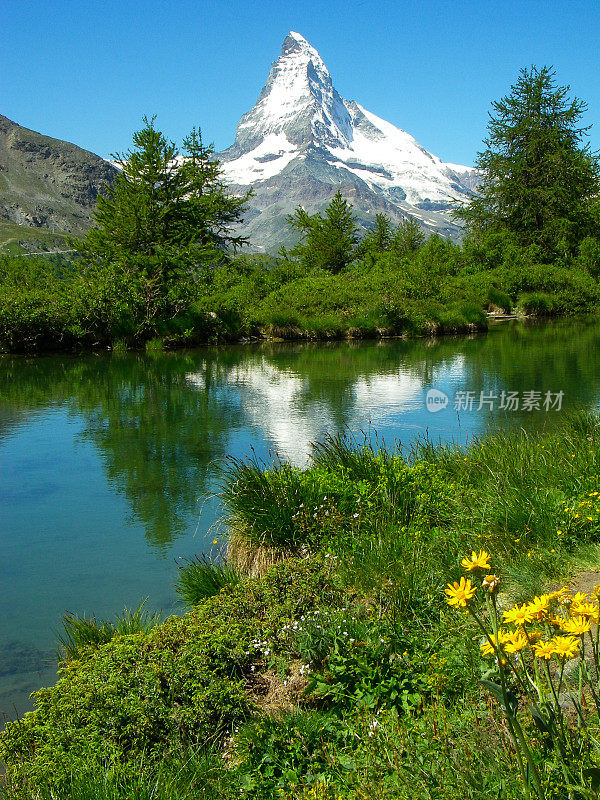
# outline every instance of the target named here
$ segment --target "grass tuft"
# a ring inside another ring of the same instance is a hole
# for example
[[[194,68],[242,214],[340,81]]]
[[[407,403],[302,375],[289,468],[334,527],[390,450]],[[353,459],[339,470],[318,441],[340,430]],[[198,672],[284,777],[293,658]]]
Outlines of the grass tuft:
[[[204,600],[217,594],[225,587],[237,585],[241,579],[240,572],[231,564],[226,562],[214,563],[205,555],[187,560],[179,566],[179,576],[176,586],[177,593],[188,606],[194,607]]]

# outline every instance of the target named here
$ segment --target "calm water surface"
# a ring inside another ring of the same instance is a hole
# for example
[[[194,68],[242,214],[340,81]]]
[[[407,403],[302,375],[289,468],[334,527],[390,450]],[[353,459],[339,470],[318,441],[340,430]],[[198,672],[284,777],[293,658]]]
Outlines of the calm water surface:
[[[452,340],[321,345],[266,345],[205,349],[177,354],[23,357],[0,356],[0,714],[11,718],[30,708],[29,693],[55,680],[55,632],[65,611],[110,617],[148,597],[147,606],[167,614],[180,612],[173,586],[177,573],[177,559],[212,550],[220,508],[214,496],[219,484],[219,470],[228,455],[243,457],[254,451],[266,459],[274,451],[300,465],[307,461],[311,442],[344,429],[408,446],[419,435],[463,442],[495,425],[538,427],[554,423],[567,408],[596,406],[600,398],[600,323],[581,319],[534,327],[511,323],[500,324],[486,336]],[[507,411],[497,409],[502,391],[518,392],[522,406],[525,392],[564,392],[561,411]],[[434,387],[450,397],[446,408],[433,415],[425,406],[426,393]],[[473,392],[473,409],[454,410],[455,395],[459,392]],[[497,399],[478,408],[481,392]]]

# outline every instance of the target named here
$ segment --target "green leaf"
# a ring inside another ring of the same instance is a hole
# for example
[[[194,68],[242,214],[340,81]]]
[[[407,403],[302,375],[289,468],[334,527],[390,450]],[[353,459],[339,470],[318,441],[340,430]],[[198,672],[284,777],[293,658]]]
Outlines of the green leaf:
[[[504,694],[501,685],[487,680],[481,680],[480,683],[498,702],[507,714],[515,717],[518,709],[518,698],[512,691],[507,689]],[[506,696],[506,705],[504,701],[504,696]]]
[[[534,721],[539,730],[543,733],[549,734],[551,730],[551,720],[546,720],[538,706],[534,704],[529,705],[529,710]]]
[[[590,782],[591,787],[594,791],[598,791],[600,788],[600,768],[596,767],[588,768],[582,770],[582,775],[583,779]]]

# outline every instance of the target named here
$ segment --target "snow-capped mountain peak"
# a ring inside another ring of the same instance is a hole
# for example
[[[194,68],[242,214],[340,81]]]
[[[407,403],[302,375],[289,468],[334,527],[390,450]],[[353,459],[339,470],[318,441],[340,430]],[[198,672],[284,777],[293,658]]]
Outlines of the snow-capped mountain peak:
[[[272,66],[269,76],[254,108],[243,116],[238,126],[235,147],[242,152],[266,137],[283,134],[288,141],[297,148],[304,147],[314,142],[335,145],[348,144],[352,136],[351,120],[343,101],[333,86],[329,71],[317,51],[298,33],[290,32],[283,42],[281,55]]]
[[[285,185],[295,190],[286,199],[298,199],[310,212],[325,206],[337,188],[348,187],[346,193],[360,212],[355,197],[360,196],[369,207],[364,209],[366,224],[380,210],[397,220],[409,214],[417,217],[427,226],[440,229],[456,227],[446,212],[439,219],[437,214],[470,197],[475,178],[473,169],[443,162],[420,145],[411,135],[367,110],[356,102],[343,99],[334,87],[329,71],[318,52],[301,34],[291,31],[284,39],[280,56],[272,65],[267,81],[254,107],[240,118],[233,146],[219,155],[226,180],[239,187],[253,186],[257,200],[252,201],[255,210],[274,220],[274,211],[263,202],[281,194],[275,190]]]

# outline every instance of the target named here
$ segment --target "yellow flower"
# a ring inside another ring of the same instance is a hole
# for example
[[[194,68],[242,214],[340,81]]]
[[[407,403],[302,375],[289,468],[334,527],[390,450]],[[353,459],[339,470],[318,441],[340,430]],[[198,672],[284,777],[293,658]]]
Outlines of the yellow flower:
[[[551,640],[554,646],[554,654],[555,654],[562,658],[573,658],[576,654],[579,648],[580,641],[570,636],[558,636]]]
[[[582,635],[591,630],[591,624],[589,620],[582,616],[578,616],[578,617],[567,620],[562,623],[562,628],[565,633],[573,635]]]
[[[578,604],[586,602],[588,599],[588,595],[585,593],[578,591],[572,598],[572,603],[574,604]]]
[[[555,651],[554,642],[552,641],[543,641],[536,643],[533,647],[536,657],[545,659],[549,660]]]
[[[512,623],[517,626],[522,626],[528,623],[531,623],[533,619],[533,615],[527,604],[523,604],[520,608],[517,604],[511,609],[503,613],[503,618],[505,623]]]
[[[494,634],[489,635],[489,640],[486,639],[483,644],[480,645],[480,650],[483,657],[495,654],[496,648],[490,643],[490,639],[496,647],[504,645],[509,639],[509,634],[499,629],[497,638]]]
[[[557,530],[557,534],[560,536],[564,535],[563,534],[563,531],[561,530]]]
[[[549,594],[550,600],[556,600],[560,603],[564,602],[567,599],[571,597],[571,593],[569,589],[563,586],[562,588]]]
[[[493,574],[488,574],[483,578],[482,585],[483,589],[493,593],[499,584],[500,578]]]
[[[598,597],[599,594],[600,596],[600,584],[596,584],[593,589],[593,593]]]
[[[474,551],[472,551],[472,555],[470,559],[466,557],[462,559],[461,564],[465,570],[470,571],[477,569],[484,569],[488,570],[492,568],[489,563],[490,556],[491,555],[484,550],[480,550],[478,554]]]
[[[549,614],[547,621],[551,626],[560,629],[562,629],[565,621],[562,617],[551,614]]]
[[[527,637],[523,631],[519,630],[511,634],[509,639],[506,643],[504,648],[506,653],[515,653],[523,649],[528,645],[528,641]]]
[[[577,603],[579,604],[572,603],[570,610],[571,614],[580,615],[595,622],[598,622],[599,614],[598,606],[592,603],[587,602],[585,603]]]
[[[216,545],[218,542],[218,540],[216,539],[213,540],[213,545]]]
[[[533,619],[542,620],[548,610],[550,601],[549,595],[541,595],[536,597],[526,606],[531,614]]]
[[[470,579],[466,579],[462,576],[459,582],[449,583],[445,591],[448,597],[447,601],[449,605],[457,607],[466,607],[467,603],[474,595],[476,591],[476,587],[473,587]]]

